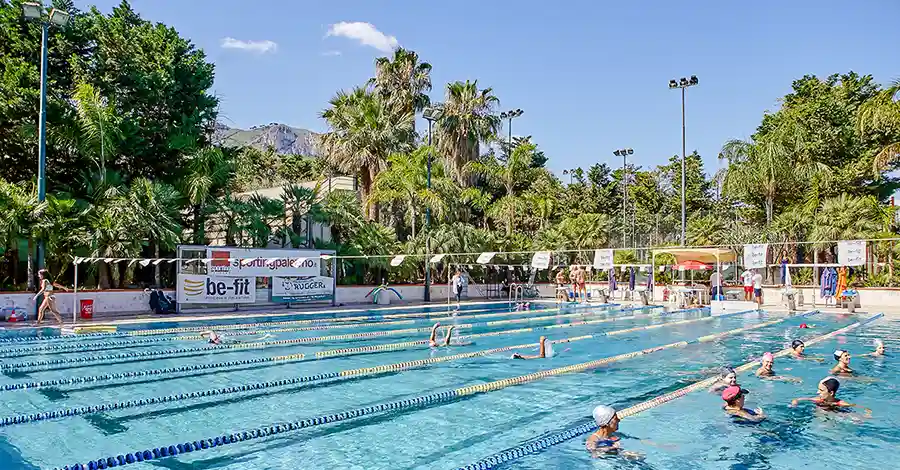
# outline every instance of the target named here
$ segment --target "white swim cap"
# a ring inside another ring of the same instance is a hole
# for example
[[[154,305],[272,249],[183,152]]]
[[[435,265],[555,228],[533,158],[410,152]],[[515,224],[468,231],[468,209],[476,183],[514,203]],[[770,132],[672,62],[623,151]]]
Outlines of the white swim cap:
[[[545,344],[545,356],[548,358],[553,358],[555,354],[553,349],[552,344],[550,341],[546,341]]]
[[[593,409],[593,417],[595,421],[598,426],[605,426],[609,424],[613,417],[616,413],[616,410],[609,406],[605,405],[599,405]]]
[[[874,339],[873,342],[874,346],[877,347],[883,347],[884,345],[883,341],[880,339]]]

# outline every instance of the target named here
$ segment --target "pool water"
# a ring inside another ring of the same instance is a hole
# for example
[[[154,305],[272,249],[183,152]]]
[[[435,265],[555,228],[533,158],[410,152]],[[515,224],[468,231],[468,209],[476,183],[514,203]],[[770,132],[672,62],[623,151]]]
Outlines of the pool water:
[[[820,314],[802,319],[778,313],[754,312],[680,324],[679,320],[708,318],[708,312],[691,311],[662,314],[662,309],[634,310],[612,307],[536,305],[532,311],[511,312],[506,303],[466,305],[457,318],[446,318],[446,307],[349,312],[366,320],[330,324],[328,329],[305,331],[274,331],[262,342],[431,327],[437,317],[444,324],[473,324],[459,335],[497,333],[474,338],[474,343],[433,350],[422,344],[384,352],[385,345],[427,339],[427,331],[240,349],[207,349],[182,353],[177,357],[128,358],[22,367],[11,364],[204,347],[204,341],[184,338],[136,345],[138,339],[186,337],[197,333],[185,332],[148,336],[51,337],[38,343],[0,343],[0,357],[27,346],[82,345],[103,350],[44,350],[19,357],[3,357],[0,379],[0,423],[8,418],[297,378],[532,343],[536,346],[515,351],[535,355],[539,335],[554,340],[594,335],[587,339],[554,345],[555,357],[530,361],[510,360],[510,351],[370,375],[342,377],[135,406],[5,425],[0,430],[0,469],[58,468],[136,452],[406,400],[599,359],[785,318],[780,323],[740,332],[704,343],[671,348],[581,372],[539,378],[524,384],[312,426],[255,439],[128,465],[132,468],[215,469],[299,469],[303,468],[398,469],[458,468],[539,437],[584,423],[597,403],[625,408],[708,377],[711,369],[756,360],[763,352],[781,350],[794,338],[813,338],[866,318]],[[621,421],[622,446],[643,455],[638,461],[619,457],[592,459],[584,450],[584,435],[503,464],[501,468],[832,468],[860,468],[888,462],[900,438],[900,406],[890,401],[900,382],[900,370],[891,355],[900,337],[900,323],[883,319],[808,348],[806,353],[826,357],[825,363],[778,358],[775,371],[802,379],[801,384],[764,381],[743,373],[739,382],[750,391],[748,407],[762,406],[771,418],[758,426],[736,424],[721,411],[721,397],[702,390]],[[871,419],[848,413],[825,413],[808,406],[788,407],[792,398],[815,395],[816,384],[833,364],[830,352],[839,347],[857,354],[870,351],[873,338],[884,338],[889,357],[875,359],[854,357],[852,365],[864,379],[842,381],[839,397],[873,410]],[[272,361],[15,390],[2,390],[6,385],[256,359],[302,353],[308,360]],[[127,325],[124,331],[297,320],[285,315],[254,319]],[[368,348],[374,351],[315,360],[315,352],[346,348]],[[312,325],[256,325],[255,330],[275,330]],[[604,333],[652,325],[664,326],[608,336]],[[254,342],[258,335],[232,335],[231,340]],[[433,318],[391,317],[428,312]],[[802,321],[815,327],[799,331]],[[402,319],[404,324],[378,325]]]

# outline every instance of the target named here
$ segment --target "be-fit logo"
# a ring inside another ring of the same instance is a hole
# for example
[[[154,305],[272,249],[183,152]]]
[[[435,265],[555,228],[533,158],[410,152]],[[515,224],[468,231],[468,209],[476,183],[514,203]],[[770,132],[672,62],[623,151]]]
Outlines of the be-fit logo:
[[[206,295],[221,297],[227,295],[241,297],[250,295],[250,280],[245,278],[235,278],[229,283],[222,280],[214,280],[208,278],[206,282]]]
[[[227,277],[205,276],[187,276],[183,277],[180,291],[181,301],[188,302],[204,303],[253,302],[256,296],[255,285],[255,277]]]

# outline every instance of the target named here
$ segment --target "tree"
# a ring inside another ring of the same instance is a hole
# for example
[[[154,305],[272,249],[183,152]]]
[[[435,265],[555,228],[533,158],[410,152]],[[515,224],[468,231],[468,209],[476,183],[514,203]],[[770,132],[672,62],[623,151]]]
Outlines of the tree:
[[[287,235],[290,239],[292,247],[297,248],[301,246],[309,248],[314,246],[312,231],[312,220],[322,219],[320,201],[320,185],[310,188],[294,185],[287,185],[282,188],[282,200],[284,205],[285,213],[290,212],[290,231]]]
[[[193,243],[200,245],[205,244],[205,223],[208,210],[233,176],[233,167],[225,157],[220,149],[213,147],[204,147],[194,152],[187,157],[187,173],[182,183],[182,191],[191,206]]]
[[[387,165],[387,159],[390,154],[408,151],[413,129],[413,113],[393,115],[388,108],[382,105],[381,100],[377,95],[362,88],[355,88],[351,93],[339,92],[330,102],[330,107],[321,113],[331,129],[328,133],[322,134],[318,137],[319,145],[329,164],[345,174],[358,174],[362,199],[366,205],[364,213],[370,220],[378,216],[369,203],[373,183],[376,177]]]
[[[146,241],[153,246],[153,256],[158,259],[162,250],[174,250],[181,237],[182,228],[180,221],[179,209],[182,196],[172,185],[144,178],[138,178],[131,183],[125,196],[129,199],[129,204],[133,209],[133,215],[136,220],[135,227],[132,236]],[[159,264],[154,266],[154,279],[157,286],[161,285]]]
[[[479,161],[468,162],[463,170],[463,174],[471,174],[483,177],[490,182],[501,186],[504,191],[504,196],[494,203],[492,212],[495,219],[503,219],[507,229],[507,235],[511,235],[516,212],[522,208],[522,202],[517,196],[515,189],[516,184],[534,174],[534,169],[531,165],[532,154],[535,148],[534,144],[525,144],[515,149],[506,162],[501,162],[492,157]]]
[[[430,73],[432,68],[428,62],[420,62],[417,52],[400,47],[394,50],[393,58],[381,57],[375,60],[376,72],[375,77],[369,81],[380,98],[383,105],[389,108],[391,115],[399,116],[414,115],[430,105],[430,99],[427,94],[432,88]],[[414,121],[413,130],[409,137],[414,135]]]
[[[444,158],[451,175],[460,183],[464,183],[465,172],[464,167],[468,162],[477,160],[480,155],[480,144],[494,141],[501,126],[500,118],[493,113],[500,101],[494,96],[491,87],[479,91],[476,80],[464,82],[454,82],[447,85],[445,101],[442,106],[444,113],[442,119],[436,123],[436,129],[438,153]]]
[[[873,158],[873,171],[878,178],[884,173],[895,170],[900,164],[900,78],[888,88],[881,91],[864,102],[860,107],[857,117],[858,133],[864,137],[875,133],[874,139],[881,147]]]
[[[100,174],[105,174],[107,158],[111,157],[116,158],[121,136],[120,121],[116,113],[115,106],[103,98],[92,85],[85,83],[79,83],[76,87],[74,98],[81,132],[76,146],[82,154],[92,159],[100,171]]]
[[[9,183],[0,179],[0,234],[3,238],[2,246],[7,256],[7,262],[11,264],[13,284],[18,280],[17,271],[19,259],[18,250],[18,242],[26,239],[28,248],[27,281],[29,290],[34,289],[33,254],[33,233],[37,221],[43,209],[42,205],[38,202],[35,188],[26,189],[22,186]]]

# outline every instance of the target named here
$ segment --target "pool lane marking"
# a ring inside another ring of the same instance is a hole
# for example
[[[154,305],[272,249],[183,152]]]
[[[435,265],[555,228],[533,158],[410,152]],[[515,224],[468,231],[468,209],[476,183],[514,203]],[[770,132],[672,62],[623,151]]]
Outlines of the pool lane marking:
[[[224,445],[345,420],[376,413],[414,408],[430,405],[448,403],[467,396],[491,392],[512,386],[531,382],[554,376],[596,368],[614,362],[625,360],[671,348],[706,342],[729,335],[773,325],[798,316],[790,316],[771,321],[705,336],[689,341],[682,341],[579,364],[552,369],[516,377],[444,391],[423,396],[308,419],[268,426],[191,442],[181,443],[146,450],[132,454],[126,454],[94,460],[82,467],[76,464],[75,469],[86,468],[92,464],[96,466],[101,460],[105,466],[111,461],[118,465],[123,465],[212,448]],[[807,316],[818,312],[813,310],[800,316]],[[747,312],[735,312],[741,314]]]
[[[0,391],[8,391],[34,389],[48,386],[69,385],[127,378],[215,369],[279,361],[322,359],[401,350],[429,345],[426,339],[405,342],[318,351],[308,358],[303,354],[294,354],[271,357],[229,361],[218,363],[201,364],[137,371],[47,380],[38,382],[19,383],[0,385]],[[541,331],[552,329],[586,326],[614,321],[642,318],[638,316],[629,316],[597,320],[498,331],[460,336],[458,339],[471,339]],[[670,325],[676,325],[719,318],[729,314],[690,320],[684,320],[621,330],[609,333],[618,334]],[[703,309],[687,309],[669,312],[666,314],[685,313]],[[41,371],[65,369],[63,367],[53,369],[40,369]],[[89,365],[108,365],[100,362]]]
[[[596,424],[591,420],[585,423],[545,437],[533,440],[482,459],[474,463],[458,468],[463,470],[489,469],[527,455],[540,452],[550,447],[579,436],[593,432],[597,429]],[[711,377],[674,391],[617,412],[620,418],[626,418],[684,396],[694,391],[708,388],[718,381],[719,377]],[[804,341],[807,346],[830,339],[838,335],[843,334],[866,325],[882,317],[884,314],[876,314],[864,320],[857,322],[824,335]],[[751,370],[759,365],[761,361],[751,361],[735,368],[735,372],[745,372]],[[774,354],[775,357],[783,357],[791,353],[791,348],[786,348]]]
[[[113,341],[95,342],[76,344],[58,344],[44,345],[40,347],[27,347],[12,349],[0,349],[0,359],[30,355],[53,354],[61,354],[79,352],[91,352],[105,350],[120,349],[132,346],[139,346],[150,345],[161,342],[200,340],[204,338],[199,335],[187,335],[156,338],[147,338]],[[414,324],[424,319],[414,319],[380,322],[353,323],[341,325],[325,325],[289,328],[262,329],[243,331],[228,331],[222,336],[247,336],[271,333],[279,333],[313,331],[325,331],[333,329],[346,329]],[[628,311],[633,309],[608,310],[581,312],[566,314],[556,314],[553,318],[565,318],[581,316],[595,316]],[[529,311],[520,311],[516,312],[504,312],[489,314],[477,315],[477,319],[519,315],[528,315]],[[461,318],[457,316],[434,317],[433,321],[448,321]],[[530,310],[530,314],[545,314],[555,310],[551,309]],[[536,321],[540,321],[548,317],[525,317],[522,321],[532,318]],[[662,308],[661,307],[643,307],[643,309]]]
[[[196,356],[215,353],[215,351],[257,349],[344,340],[366,339],[408,335],[430,332],[432,327],[425,327],[323,336],[245,343],[223,344],[163,350],[126,352],[108,355],[54,359],[17,363],[0,363],[0,371],[6,371],[39,368],[46,370],[64,369],[73,364],[83,365],[104,364],[112,364],[119,360],[130,362],[135,359],[155,359]],[[453,325],[456,329],[469,329],[509,324],[524,323],[536,321],[550,321],[568,316],[564,315],[549,315],[551,316],[504,320]],[[617,317],[595,321],[576,322],[580,324],[587,324],[638,318],[635,316]],[[581,314],[568,314],[573,317]]]

